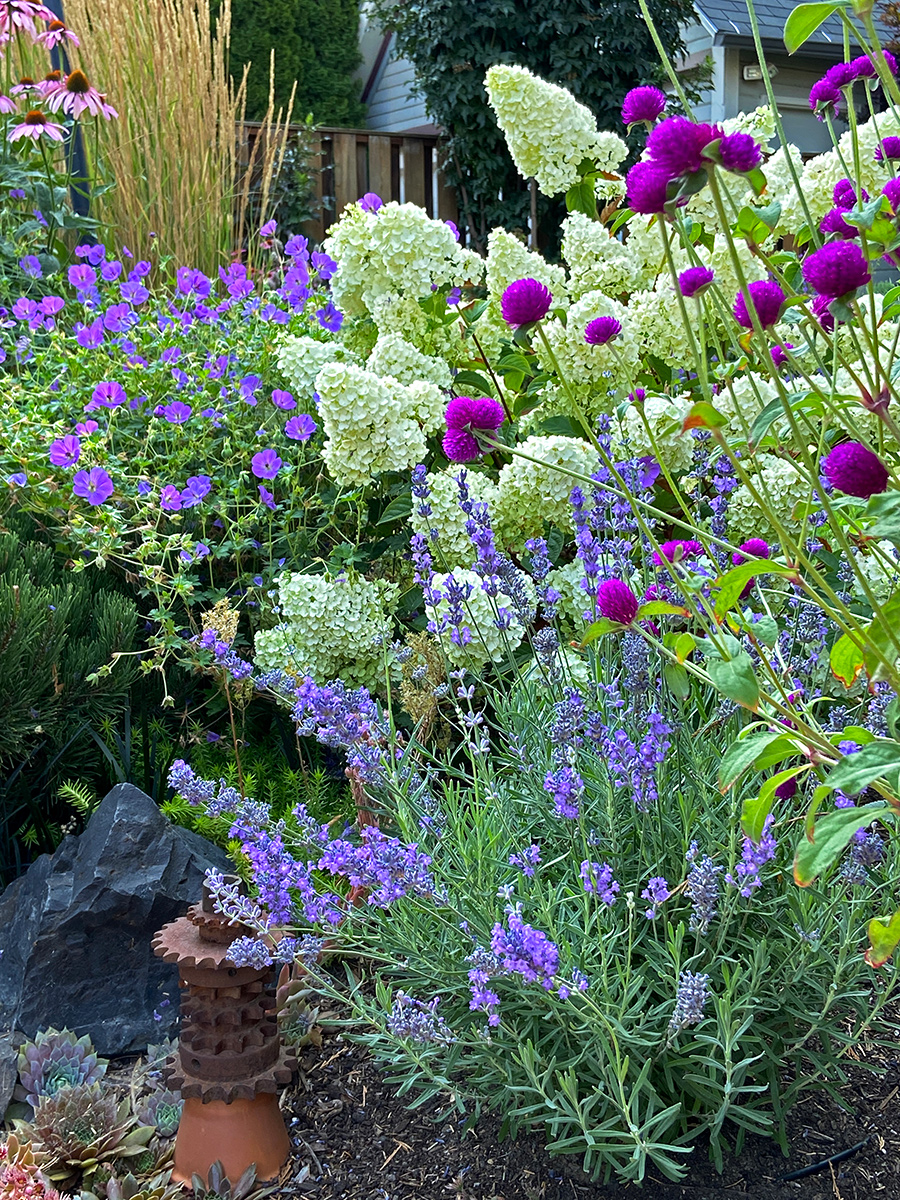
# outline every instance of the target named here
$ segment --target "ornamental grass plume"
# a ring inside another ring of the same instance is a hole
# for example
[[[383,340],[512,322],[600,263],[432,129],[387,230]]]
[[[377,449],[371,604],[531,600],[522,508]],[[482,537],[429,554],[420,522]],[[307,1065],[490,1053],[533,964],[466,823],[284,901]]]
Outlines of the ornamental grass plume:
[[[822,462],[822,473],[833,487],[849,495],[863,499],[886,491],[889,477],[887,469],[876,454],[860,443],[848,442],[836,446]]]
[[[501,299],[501,313],[505,322],[515,328],[540,321],[548,312],[552,303],[552,294],[546,286],[534,278],[526,278],[515,281],[506,288]]]
[[[448,404],[445,415],[447,429],[442,442],[445,454],[452,462],[463,463],[471,461],[481,456],[483,452],[477,436],[479,432],[490,436],[494,435],[506,418],[501,404],[490,398],[455,397]]]
[[[597,587],[596,602],[597,610],[602,617],[629,626],[636,617],[639,607],[638,599],[628,585],[620,579],[611,579],[603,582]]]
[[[806,283],[813,291],[831,301],[854,295],[860,287],[870,282],[871,275],[861,249],[854,243],[840,241],[828,243],[805,258],[802,265],[803,276]]]
[[[755,309],[760,325],[765,329],[774,326],[780,316],[786,297],[780,285],[772,280],[752,281],[748,286],[751,307]],[[739,325],[749,330],[753,330],[753,321],[745,293],[741,291],[737,295],[734,306],[734,316]]]

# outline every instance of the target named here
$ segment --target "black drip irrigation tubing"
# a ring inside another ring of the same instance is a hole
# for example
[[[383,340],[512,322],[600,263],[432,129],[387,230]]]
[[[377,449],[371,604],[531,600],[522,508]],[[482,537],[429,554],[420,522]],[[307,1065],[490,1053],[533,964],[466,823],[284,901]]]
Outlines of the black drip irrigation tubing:
[[[872,1141],[872,1134],[870,1136],[856,1144],[844,1150],[818,1162],[786,1174],[777,1177],[776,1182],[781,1184],[801,1179],[823,1171],[833,1165],[844,1161],[866,1147]]]

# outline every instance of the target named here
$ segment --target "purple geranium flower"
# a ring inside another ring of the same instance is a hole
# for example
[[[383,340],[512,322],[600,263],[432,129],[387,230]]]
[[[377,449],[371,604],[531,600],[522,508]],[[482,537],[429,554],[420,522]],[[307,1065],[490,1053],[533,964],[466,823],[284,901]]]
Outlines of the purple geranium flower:
[[[310,415],[301,414],[291,418],[286,422],[284,432],[289,438],[299,441],[305,441],[316,431],[317,425]]]
[[[186,486],[182,491],[180,495],[182,507],[187,508],[193,507],[200,503],[211,490],[212,483],[210,477],[203,475],[188,477]]]
[[[40,261],[35,255],[28,255],[19,260],[19,267],[26,275],[33,279],[40,279],[43,273]]]
[[[92,397],[92,405],[113,409],[124,403],[128,398],[122,385],[115,381],[101,381],[94,390]]]
[[[332,332],[338,332],[343,322],[343,315],[336,307],[333,302],[329,300],[327,304],[317,312],[316,316],[321,327],[327,331]]]
[[[259,235],[264,238],[269,238],[273,236],[277,229],[277,224],[276,220],[272,219],[262,225],[259,231]]]
[[[75,425],[76,433],[82,436],[88,436],[99,429],[99,426],[97,422],[93,420],[89,420]]]
[[[75,327],[77,343],[84,348],[96,348],[104,342],[103,320],[99,317],[89,324],[77,323]]]
[[[526,278],[515,281],[506,288],[501,299],[501,311],[504,321],[513,328],[534,323],[545,317],[552,304],[552,294],[546,286],[534,278]]]
[[[277,507],[273,493],[260,484],[258,488],[260,499],[270,510],[275,511]]]
[[[187,296],[194,295],[204,298],[210,295],[212,285],[211,280],[200,271],[182,266],[176,273],[178,291]]]
[[[181,494],[178,488],[173,485],[166,485],[161,489],[160,498],[160,508],[167,512],[180,511],[182,507],[182,503]]]
[[[383,206],[383,201],[378,195],[372,192],[368,192],[362,196],[359,202],[360,207],[363,211],[375,213]]]
[[[97,506],[104,503],[113,494],[114,486],[110,477],[104,469],[99,467],[94,467],[89,471],[81,470],[76,473],[73,480],[73,491],[75,495],[87,500],[90,505]]]
[[[297,407],[297,403],[292,394],[287,390],[273,389],[271,396],[272,403],[278,408],[285,411],[289,411]]]
[[[73,265],[68,268],[67,274],[68,282],[79,291],[84,291],[88,290],[96,285],[96,271],[89,265],[83,263]]]
[[[254,455],[251,461],[251,471],[257,478],[270,480],[275,478],[283,464],[281,459],[274,449],[267,448]]]
[[[50,447],[49,456],[50,462],[55,466],[70,468],[78,461],[81,451],[81,444],[77,436],[67,435],[54,441]]]
[[[447,430],[443,439],[443,451],[452,462],[469,462],[483,454],[476,435],[481,432],[492,436],[503,423],[505,415],[502,405],[490,398],[455,397],[448,404],[445,415]]]
[[[192,406],[180,401],[175,401],[163,407],[162,414],[168,423],[178,425],[183,424],[192,416]]]

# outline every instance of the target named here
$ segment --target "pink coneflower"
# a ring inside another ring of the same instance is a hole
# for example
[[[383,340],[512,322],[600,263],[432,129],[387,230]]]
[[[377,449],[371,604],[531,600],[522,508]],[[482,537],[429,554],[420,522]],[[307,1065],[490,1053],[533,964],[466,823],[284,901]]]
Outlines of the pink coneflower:
[[[0,94],[0,114],[9,114],[17,111],[17,106],[14,100],[9,97]]]
[[[52,123],[44,113],[39,110],[32,110],[26,114],[22,122],[11,130],[8,136],[10,142],[29,137],[36,141],[42,136],[46,136],[53,140],[61,142],[64,137],[64,131],[62,126]]]
[[[52,92],[58,84],[62,81],[62,72],[59,70],[54,70],[47,73],[42,80],[35,84],[35,90],[42,96],[46,96],[48,92]]]
[[[26,76],[22,76],[17,84],[13,85],[10,89],[10,96],[20,96],[38,90],[38,86],[33,78]]]
[[[117,111],[105,101],[105,97],[92,86],[84,73],[76,69],[45,93],[48,107],[54,112],[60,109],[77,119],[87,112],[93,116],[103,116],[106,120],[118,116]]]
[[[75,46],[80,46],[80,40],[61,20],[55,19],[50,22],[48,29],[37,35],[36,40],[50,49],[57,47],[66,40]]]
[[[53,22],[57,15],[44,5],[33,0],[7,0],[0,8],[0,35],[9,35],[18,30],[24,30],[36,37],[37,33],[34,21]]]

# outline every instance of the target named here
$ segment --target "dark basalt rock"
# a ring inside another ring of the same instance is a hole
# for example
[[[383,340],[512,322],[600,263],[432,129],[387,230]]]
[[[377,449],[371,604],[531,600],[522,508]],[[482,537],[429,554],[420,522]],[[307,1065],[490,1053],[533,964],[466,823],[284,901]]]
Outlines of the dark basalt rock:
[[[170,823],[151,798],[130,784],[121,784],[109,791],[81,835],[66,837],[53,855],[42,856],[0,895],[0,1039],[17,1029],[33,1037],[37,1030],[52,1026],[90,1035],[98,1052],[106,1056],[142,1048],[173,1033],[178,1017],[178,970],[152,955],[151,936],[198,900],[206,869],[230,870],[227,854],[198,835]]]

